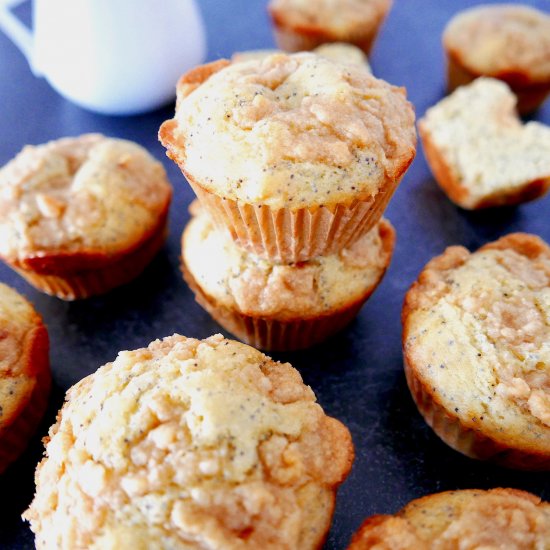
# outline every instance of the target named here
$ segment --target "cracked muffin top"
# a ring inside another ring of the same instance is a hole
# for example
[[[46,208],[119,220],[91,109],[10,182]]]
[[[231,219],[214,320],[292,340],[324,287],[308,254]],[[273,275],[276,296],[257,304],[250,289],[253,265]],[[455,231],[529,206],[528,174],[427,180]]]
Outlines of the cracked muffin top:
[[[459,13],[448,23],[443,35],[443,43],[449,52],[471,71],[479,74],[512,80],[517,80],[518,86],[529,81],[544,82],[550,80],[550,16],[541,11],[525,5],[503,4],[474,7]]]
[[[194,69],[180,80],[175,118],[164,123],[160,131],[161,140],[187,177],[208,190],[224,197],[277,208],[299,209],[305,206],[348,203],[358,198],[370,198],[401,177],[414,157],[416,141],[413,108],[406,99],[404,89],[395,87],[368,74],[363,67],[340,64],[312,53],[282,54],[231,64],[221,61]]]
[[[263,259],[237,246],[227,234],[214,227],[209,217],[199,209],[193,208],[198,214],[191,220],[182,237],[183,259],[187,268],[203,291],[217,303],[249,315],[288,319],[314,317],[332,312],[361,300],[375,288],[383,275],[391,259],[395,238],[395,233],[390,223],[384,219],[371,230],[346,249],[334,254],[319,257],[295,264],[282,264]]]
[[[39,378],[43,378],[43,371],[48,369],[47,355],[48,341],[46,330],[40,317],[29,302],[14,290],[0,282],[0,438],[4,429],[10,426],[27,405]]]
[[[378,25],[389,10],[392,4],[392,0],[272,0],[269,4],[269,11],[278,23],[292,28],[321,29],[337,40],[353,40],[356,36],[361,36],[369,29]]]
[[[277,363],[255,349],[217,335],[201,341],[174,335],[135,351],[122,351],[113,363],[109,363],[70,389],[56,424],[50,431],[45,458],[38,468],[36,497],[25,515],[36,535],[36,548],[138,548],[227,549],[266,548],[311,549],[320,547],[331,522],[335,490],[348,473],[354,453],[349,433],[340,422],[325,415],[309,386],[304,385],[298,372],[288,364]]]
[[[379,550],[454,550],[458,548],[462,550],[490,549],[546,549],[550,540],[550,504],[529,493],[513,489],[498,488],[487,491],[477,490],[450,491],[427,496],[413,501],[395,516],[381,515],[368,518],[354,537],[348,550],[369,550],[375,548]]]
[[[165,216],[171,196],[171,189],[162,166],[144,149],[133,142],[108,138],[98,134],[88,134],[73,138],[65,138],[37,146],[27,146],[11,161],[0,170],[0,256],[15,261],[37,256],[70,254],[79,252],[108,255],[130,249],[154,231],[161,218]]]
[[[450,247],[440,256],[429,262],[406,296],[403,313],[405,360],[435,400],[465,425],[507,446],[542,456],[550,456],[550,247],[537,236],[518,233],[511,234],[470,253],[463,247]]]

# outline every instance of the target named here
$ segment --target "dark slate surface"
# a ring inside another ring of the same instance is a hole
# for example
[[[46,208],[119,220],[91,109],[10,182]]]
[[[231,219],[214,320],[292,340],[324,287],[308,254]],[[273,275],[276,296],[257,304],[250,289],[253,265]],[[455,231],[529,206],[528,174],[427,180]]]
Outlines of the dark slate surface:
[[[273,354],[275,358],[291,361],[314,390],[326,412],[340,419],[352,430],[357,456],[350,476],[340,490],[334,520],[326,549],[342,549],[366,515],[394,512],[415,497],[442,490],[507,486],[530,490],[550,500],[549,474],[517,472],[470,460],[444,446],[424,423],[409,396],[402,369],[399,316],[404,293],[427,261],[453,243],[475,248],[510,231],[534,232],[550,242],[550,197],[516,208],[476,213],[465,212],[452,205],[436,186],[420,151],[386,212],[398,232],[396,255],[382,284],[357,319],[346,331],[312,350],[289,354]],[[41,454],[40,438],[45,435],[68,387],[116,356],[118,350],[144,346],[154,339],[177,332],[201,339],[221,330],[197,304],[179,274],[179,236],[188,218],[187,207],[193,196],[178,170],[165,156],[156,136],[160,123],[173,115],[173,105],[148,115],[125,118],[105,117],[84,111],[60,98],[44,80],[33,78],[20,52],[0,33],[0,165],[8,161],[25,144],[94,131],[139,142],[164,162],[175,189],[170,221],[170,237],[162,252],[138,280],[105,296],[77,303],[66,303],[37,292],[8,269],[0,264],[0,280],[15,287],[32,301],[47,323],[51,339],[51,360],[55,384],[48,415],[26,454],[0,478],[0,549],[32,549],[33,535],[19,517],[33,494],[33,470]],[[444,61],[439,39],[445,23],[453,13],[476,2],[449,0],[397,0],[374,50],[372,63],[375,74],[395,84],[405,85],[419,115],[443,96],[444,86]],[[209,59],[230,55],[233,51],[274,46],[263,0],[201,0],[200,4],[208,27]],[[535,118],[550,124],[550,100]],[[548,0],[526,2],[548,11]],[[24,7],[19,13],[29,17]]]

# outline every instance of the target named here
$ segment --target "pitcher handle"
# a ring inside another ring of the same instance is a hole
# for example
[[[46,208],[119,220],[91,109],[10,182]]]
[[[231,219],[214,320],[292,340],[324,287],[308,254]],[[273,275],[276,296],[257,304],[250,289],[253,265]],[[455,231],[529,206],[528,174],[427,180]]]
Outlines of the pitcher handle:
[[[33,34],[10,10],[27,0],[0,0],[0,28],[22,52],[31,66],[33,68]]]

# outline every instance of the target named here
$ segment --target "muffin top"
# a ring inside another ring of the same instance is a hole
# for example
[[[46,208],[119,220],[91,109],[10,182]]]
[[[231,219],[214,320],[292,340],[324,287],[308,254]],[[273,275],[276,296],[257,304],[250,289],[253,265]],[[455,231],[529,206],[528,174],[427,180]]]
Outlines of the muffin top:
[[[550,79],[550,16],[538,10],[524,5],[504,4],[478,6],[458,13],[448,24],[443,35],[443,42],[446,49],[471,71],[479,74],[498,77],[508,81],[513,81],[519,85],[526,81],[545,82]]]
[[[14,262],[28,258],[83,253],[108,256],[131,248],[151,234],[157,226],[160,218],[166,214],[172,192],[162,165],[137,144],[127,141],[108,138],[94,133],[73,138],[65,138],[38,146],[27,146],[11,161],[0,170],[0,256]]]
[[[536,236],[518,233],[511,234],[485,246],[472,254],[462,247],[449,247],[444,254],[429,262],[406,296],[403,313],[405,359],[435,400],[464,425],[510,447],[545,456],[550,456],[550,247]]]
[[[550,177],[550,128],[537,122],[522,123],[515,110],[516,98],[505,83],[491,78],[478,78],[471,84],[459,88],[449,96],[430,108],[419,122],[419,129],[423,139],[427,136],[441,155],[444,163],[453,177],[464,189],[464,197],[460,204],[465,207],[473,207],[494,194],[510,193],[529,182]]]
[[[349,432],[340,422],[325,415],[313,393],[290,364],[277,363],[255,349],[217,335],[201,341],[174,335],[135,351],[122,351],[113,363],[109,363],[71,388],[46,447],[46,457],[38,467],[36,497],[25,515],[36,535],[37,548],[126,548],[153,549],[176,548],[195,549],[318,548],[329,527],[334,501],[334,489],[347,475],[354,454]]]
[[[188,178],[222,197],[278,208],[296,209],[308,206],[350,202],[358,198],[369,198],[402,175],[414,157],[416,140],[413,108],[405,98],[405,91],[373,77],[361,67],[336,63],[312,53],[300,53],[292,55],[280,54],[233,64],[222,62],[200,67],[184,76],[178,85],[178,101],[175,118],[163,124],[159,135],[169,154],[178,163]]]
[[[373,229],[348,248],[337,253],[290,265],[273,263],[248,252],[235,244],[229,235],[214,227],[209,217],[202,213],[192,219],[184,233],[182,243],[184,264],[202,290],[218,303],[247,315],[278,318],[278,320],[313,317],[346,307],[363,299],[372,292],[382,277],[391,259],[395,237],[394,230],[388,221],[383,220]]]
[[[48,368],[47,358],[48,342],[47,334],[41,319],[29,302],[14,290],[0,282],[0,433],[12,423],[28,403],[34,388],[43,370]],[[40,352],[40,356],[35,356],[34,352]]]
[[[392,4],[392,0],[271,0],[269,4],[269,10],[279,24],[293,28],[313,29],[318,28],[333,35],[335,39],[348,40],[362,35],[378,25],[385,16]]]
[[[487,491],[477,490],[450,491],[427,496],[413,501],[395,516],[377,516],[367,519],[353,540],[348,550],[386,549],[415,550],[454,550],[458,548],[465,550],[488,548],[508,548],[512,549],[545,548],[550,538],[550,505],[534,495],[520,490],[499,488]]]

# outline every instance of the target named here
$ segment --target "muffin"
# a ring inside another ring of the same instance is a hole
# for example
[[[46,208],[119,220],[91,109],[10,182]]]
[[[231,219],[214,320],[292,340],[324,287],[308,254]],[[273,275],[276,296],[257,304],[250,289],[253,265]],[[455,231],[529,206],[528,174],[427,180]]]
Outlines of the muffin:
[[[506,205],[513,205],[538,198],[546,193],[550,186],[550,127],[536,122],[522,124],[514,109],[516,100],[507,85],[495,79],[480,78],[471,84],[458,89],[451,95],[428,110],[418,125],[425,156],[437,182],[452,201],[466,210]]]
[[[453,448],[473,458],[488,459],[508,467],[545,470],[550,468],[550,286],[550,246],[534,235],[517,233],[508,235],[471,253],[459,246],[450,247],[442,255],[431,260],[406,295],[402,315],[405,370],[410,390],[420,412],[439,437]]]
[[[536,9],[519,4],[497,4],[478,6],[458,13],[448,24],[443,34],[443,43],[448,59],[448,85],[450,91],[481,76],[497,78],[507,83],[518,97],[518,109],[523,115],[534,110],[542,103],[550,91],[550,16]]]
[[[277,54],[264,59],[232,64],[221,61],[191,71],[179,81],[176,117],[161,125],[160,138],[170,157],[179,165],[204,207],[208,209],[215,223],[229,232],[236,242],[257,255],[285,263],[306,261],[316,256],[330,254],[349,246],[378,222],[400,180],[415,155],[414,112],[403,91],[375,78],[361,67],[336,63],[311,53]]]
[[[253,348],[217,335],[202,341],[175,335],[138,350],[121,352],[113,363],[107,364],[69,390],[66,401],[46,443],[46,456],[36,470],[36,495],[25,516],[36,536],[37,549],[109,548],[186,549],[320,549],[330,525],[336,490],[351,468],[353,448],[349,432],[340,422],[325,415],[310,389],[291,365],[275,362]]]
[[[353,538],[348,550],[387,549],[412,550],[497,549],[547,549],[550,539],[550,504],[531,494],[520,490],[499,488],[488,490],[463,490],[438,493],[414,500],[396,515],[376,515],[367,519]]]
[[[395,233],[390,223],[383,219],[378,225],[348,248],[334,254],[320,257],[297,264],[277,264],[254,255],[239,247],[223,232],[215,228],[208,215],[200,212],[188,225],[182,237],[182,266],[185,279],[195,294],[199,304],[206,309],[219,324],[246,343],[265,350],[286,350],[306,348],[320,342],[340,330],[352,320],[380,282],[391,259],[394,245]]]
[[[362,49],[365,53],[369,54],[379,30],[391,7],[392,0],[270,0],[268,10],[272,19],[276,41],[280,48],[287,51],[293,52],[313,49],[321,44],[333,42],[348,42]]]
[[[37,427],[46,409],[51,382],[48,353],[49,343],[47,331],[40,317],[35,311],[30,303],[10,287],[0,283],[0,473],[21,454]]]
[[[371,72],[371,68],[366,55],[363,51],[352,44],[337,42],[320,45],[312,51],[316,54],[338,63],[349,64],[354,64],[362,67]],[[262,49],[255,50],[236,52],[232,55],[231,60],[233,63],[237,62],[248,61],[256,59],[262,59],[281,52],[273,49]]]
[[[171,189],[161,164],[135,143],[93,134],[61,139],[37,147],[27,146],[11,161],[0,170],[0,256],[5,262],[39,290],[66,300],[71,300],[105,292],[136,277],[152,259],[165,239],[168,209],[171,197]]]

